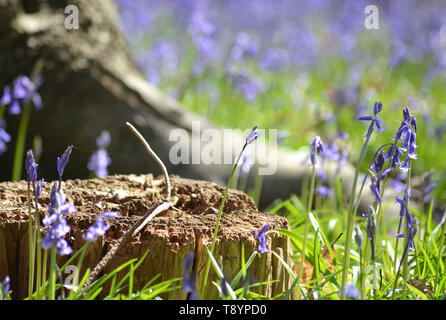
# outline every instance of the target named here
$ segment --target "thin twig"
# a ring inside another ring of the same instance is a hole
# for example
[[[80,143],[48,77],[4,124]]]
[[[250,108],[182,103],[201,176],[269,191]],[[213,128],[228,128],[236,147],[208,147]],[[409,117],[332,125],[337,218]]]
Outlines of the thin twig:
[[[161,160],[151,148],[147,141],[145,139],[137,130],[133,125],[128,122],[126,122],[126,124],[129,128],[136,136],[141,142],[144,146],[147,152],[158,164],[162,170],[163,172],[166,184],[166,197],[165,201],[169,201],[171,196],[171,190],[170,181],[167,170],[164,164]]]
[[[144,138],[130,123],[126,122],[126,124],[142,143],[144,146],[148,154],[158,163],[162,170],[165,178],[166,188],[166,197],[164,201],[155,203],[152,207],[148,209],[144,216],[137,221],[131,228],[127,230],[117,242],[113,246],[95,267],[90,274],[82,289],[86,288],[94,281],[95,281],[100,272],[107,266],[113,258],[118,250],[130,241],[131,238],[139,232],[157,215],[175,205],[178,199],[177,197],[172,202],[170,201],[171,195],[171,185],[167,170],[160,158],[158,157]]]

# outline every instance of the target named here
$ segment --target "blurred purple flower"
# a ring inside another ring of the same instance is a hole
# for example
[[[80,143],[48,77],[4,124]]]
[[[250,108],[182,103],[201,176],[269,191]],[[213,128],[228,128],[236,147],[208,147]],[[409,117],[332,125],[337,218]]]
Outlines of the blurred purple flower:
[[[190,253],[185,257],[183,265],[183,291],[187,293],[188,295],[188,300],[197,300],[198,296],[195,276],[193,268],[193,263],[195,258],[195,254],[194,253]]]
[[[331,192],[329,188],[325,186],[317,186],[315,190],[315,194],[321,195],[324,198],[329,198]]]
[[[360,292],[357,288],[357,287],[351,284],[347,284],[343,292],[342,293],[342,297],[346,298],[347,299],[360,299]]]
[[[10,290],[10,277],[8,276],[6,276],[1,284],[2,296],[2,300],[4,300],[7,296]]]
[[[89,162],[87,166],[90,171],[94,171],[97,177],[106,177],[108,174],[107,166],[111,164],[111,160],[105,148],[105,147],[109,145],[111,140],[110,135],[105,129],[101,134],[96,141],[99,149],[92,155]]]
[[[5,127],[5,123],[7,123],[3,120],[0,120],[0,156],[5,152],[7,151],[7,142],[8,144],[11,140],[11,136],[6,132]]]

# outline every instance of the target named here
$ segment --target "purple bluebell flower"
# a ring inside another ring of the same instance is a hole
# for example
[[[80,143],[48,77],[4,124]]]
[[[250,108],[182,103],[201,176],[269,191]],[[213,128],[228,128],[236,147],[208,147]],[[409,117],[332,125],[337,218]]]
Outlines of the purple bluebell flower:
[[[101,134],[96,141],[99,149],[92,155],[89,162],[87,166],[89,170],[94,171],[97,177],[105,177],[108,175],[108,171],[107,167],[111,164],[111,160],[105,148],[110,144],[111,138],[109,133],[105,129]]]
[[[312,167],[316,166],[317,167],[319,165],[317,161],[316,160],[317,154],[318,154],[324,151],[324,145],[319,136],[316,136],[312,142],[310,143],[311,149],[310,162],[310,166]]]
[[[37,179],[37,168],[38,164],[35,161],[33,153],[31,149],[27,151],[25,161],[25,166],[28,176],[28,183],[31,182],[35,183],[35,182]]]
[[[57,169],[59,176],[59,181],[61,180],[65,169],[69,160],[69,158],[73,148],[73,145],[71,145],[67,147],[67,148],[61,156],[62,157],[57,157]]]
[[[42,101],[40,96],[37,91],[38,87],[31,79],[26,76],[21,75],[14,81],[14,85],[12,89],[8,86],[4,88],[1,104],[4,105],[10,105],[9,110],[10,114],[20,114],[21,110],[20,105],[22,101],[25,106],[31,100],[38,111],[42,108]]]
[[[50,213],[60,213],[58,214],[67,213],[73,213],[77,212],[77,210],[73,203],[66,203],[66,196],[63,190],[57,190],[56,183],[56,182],[53,183],[52,192],[50,198],[51,204],[49,208]]]
[[[105,224],[104,218],[114,218],[118,216],[118,212],[107,211],[109,212],[105,212],[97,217],[95,225],[89,227],[86,233],[83,237],[86,241],[92,242],[96,241],[99,236],[103,236],[109,228],[109,226]]]
[[[42,248],[45,249],[56,247],[59,255],[68,255],[72,253],[72,249],[64,238],[65,236],[71,229],[63,215],[65,213],[72,213],[77,211],[73,204],[66,203],[66,197],[63,191],[61,190],[54,193],[51,200],[55,202],[55,204],[49,207],[50,215],[46,216],[42,221],[43,225],[49,229],[45,237],[42,242]],[[56,181],[53,185],[53,190],[56,190]]]
[[[11,90],[9,85],[6,85],[3,90],[3,94],[0,100],[0,104],[1,106],[5,105],[9,105],[12,101],[12,99]]]
[[[409,252],[412,252],[414,249],[414,239],[416,234],[418,230],[418,220],[416,217],[412,217],[411,222],[409,225],[408,232],[408,247]],[[408,210],[407,212],[410,214],[410,213]]]
[[[380,150],[374,158],[374,163],[372,167],[372,168],[378,176],[382,170],[385,162],[385,158],[381,150]]]
[[[11,140],[11,136],[6,132],[5,127],[5,123],[6,123],[3,119],[1,120],[0,121],[0,155],[7,151],[7,142],[8,144]]]
[[[407,172],[409,169],[409,162],[410,158],[408,157],[407,156],[403,164],[403,165],[400,166],[400,168],[403,172]]]
[[[395,152],[392,159],[391,168],[396,167],[396,165],[400,165],[401,164],[400,157],[400,148],[396,146],[395,147]]]
[[[412,159],[417,159],[417,154],[415,153],[416,147],[417,149],[416,140],[416,133],[413,131],[412,130],[410,135],[409,142],[409,147],[408,154],[407,156]]]
[[[45,182],[44,178],[43,178],[39,180],[38,179],[36,186],[35,195],[37,199],[40,196],[42,188]]]
[[[260,244],[257,246],[257,250],[262,254],[269,252],[269,248],[267,247],[266,240],[266,232],[269,227],[269,225],[267,222],[261,229],[260,231],[255,231],[255,237],[260,240]]]
[[[380,197],[379,184],[379,180],[375,179],[374,178],[374,183],[371,184],[370,187],[371,190],[379,202],[382,202],[381,195]]]
[[[406,201],[403,199],[399,197],[396,197],[395,200],[397,202],[400,204],[400,217],[403,217],[405,213],[406,207]]]
[[[324,198],[329,198],[331,192],[329,188],[325,186],[317,186],[315,190],[315,194],[321,195]]]
[[[411,116],[411,118],[410,123],[414,131],[417,132],[417,123],[416,118],[415,116]]]
[[[251,144],[253,142],[258,138],[260,134],[256,125],[251,131],[246,138],[246,142],[245,145]]]
[[[2,295],[1,297],[3,301],[7,296],[10,290],[10,277],[8,276],[7,275],[1,284],[1,289]]]
[[[360,292],[357,288],[357,287],[351,284],[347,284],[343,291],[341,295],[343,298],[350,299],[360,299]]]
[[[195,276],[194,271],[194,264],[195,254],[191,252],[185,257],[183,267],[183,285],[182,283],[183,291],[188,294],[187,299],[190,300],[194,300],[198,299],[198,296]]]
[[[365,136],[363,137],[370,137],[373,131],[375,126],[380,134],[384,129],[382,125],[382,121],[377,115],[382,109],[382,103],[381,101],[379,102],[375,102],[373,111],[374,115],[372,116],[360,116],[356,119],[363,121],[371,121],[367,132]]]

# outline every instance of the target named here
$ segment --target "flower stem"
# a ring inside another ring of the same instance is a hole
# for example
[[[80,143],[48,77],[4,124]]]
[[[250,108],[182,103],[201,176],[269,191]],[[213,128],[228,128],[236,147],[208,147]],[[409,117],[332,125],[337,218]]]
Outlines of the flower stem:
[[[297,300],[299,300],[301,293],[300,286],[300,282],[303,272],[305,260],[306,245],[307,239],[307,235],[309,231],[309,214],[311,211],[315,185],[316,177],[317,152],[315,152],[315,163],[313,166],[311,181],[309,192],[307,207],[307,213],[305,217],[304,235],[301,254],[298,274],[297,279],[297,285],[299,289],[297,295]]]
[[[342,289],[343,291],[347,283],[349,269],[350,257],[350,252],[352,237],[353,226],[354,216],[353,217],[354,212],[353,208],[355,207],[355,196],[357,181],[359,176],[360,168],[362,162],[365,155],[368,144],[370,140],[370,135],[367,135],[366,139],[363,145],[357,164],[355,174],[353,181],[352,188],[349,205],[349,209],[347,219],[347,227],[345,244],[344,255],[343,267],[342,278]]]
[[[234,165],[230,176],[226,186],[225,189],[222,201],[220,205],[220,207],[216,223],[216,227],[215,228],[210,251],[212,255],[215,247],[216,239],[223,210],[225,201],[228,193],[229,187],[230,186],[239,161],[242,154],[246,146],[246,143],[239,155]],[[204,299],[205,295],[206,285],[210,268],[210,266],[211,260],[209,255],[209,257],[206,266],[206,267],[201,290],[201,298]]]
[[[31,297],[33,292],[34,278],[34,273],[35,251],[35,247],[34,236],[33,219],[31,211],[31,196],[30,183],[28,183],[28,223],[29,245],[29,268],[28,289],[28,293],[29,297]]]
[[[18,131],[15,152],[11,181],[19,181],[21,178],[24,151],[28,126],[32,105],[30,101],[25,107],[22,114],[19,125],[19,129]]]

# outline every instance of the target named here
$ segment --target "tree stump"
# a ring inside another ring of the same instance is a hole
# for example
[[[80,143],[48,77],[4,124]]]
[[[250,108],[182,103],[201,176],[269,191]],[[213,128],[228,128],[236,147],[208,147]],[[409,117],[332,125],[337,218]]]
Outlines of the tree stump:
[[[135,289],[140,288],[157,274],[162,274],[156,281],[162,281],[182,276],[184,259],[188,253],[195,251],[196,235],[202,238],[197,252],[196,279],[198,290],[200,290],[208,255],[205,246],[210,247],[224,188],[216,184],[204,181],[184,179],[176,176],[171,176],[172,196],[179,199],[175,206],[157,216],[123,248],[119,250],[114,258],[103,272],[108,273],[123,263],[133,258],[141,258],[148,249],[149,254],[134,275],[136,282]],[[104,237],[100,238],[89,246],[84,259],[83,268],[93,268],[119,238],[158,200],[163,200],[165,183],[162,177],[156,178],[149,175],[118,175],[87,180],[67,180],[62,187],[66,194],[68,201],[74,203],[77,208],[77,213],[65,215],[71,230],[66,239],[75,251],[85,245],[82,236],[90,226],[95,223],[96,216],[106,211],[117,211],[120,215],[115,219],[108,219],[109,229]],[[289,224],[285,217],[259,212],[252,199],[242,192],[230,189],[225,203],[214,252],[216,259],[222,256],[224,277],[231,281],[241,268],[241,251],[244,244],[246,261],[259,244],[254,234],[268,221],[272,229],[280,228],[289,230]],[[28,271],[28,220],[27,187],[26,181],[0,183],[0,279],[10,275],[14,298],[23,298],[27,296]],[[260,281],[279,280],[274,283],[262,286],[258,292],[270,297],[290,289],[291,277],[275,256],[269,252],[260,258],[256,257],[249,269],[252,279]],[[267,234],[267,246],[280,255],[287,263],[291,264],[291,250],[288,238],[276,233]],[[42,212],[47,213],[50,202],[51,183],[46,183],[39,198]],[[218,290],[212,283],[217,277],[211,266],[205,298],[217,298]],[[179,289],[162,296],[168,299],[183,299],[187,295]],[[58,265],[61,266],[69,257],[58,257]],[[108,293],[106,285],[103,294]]]

